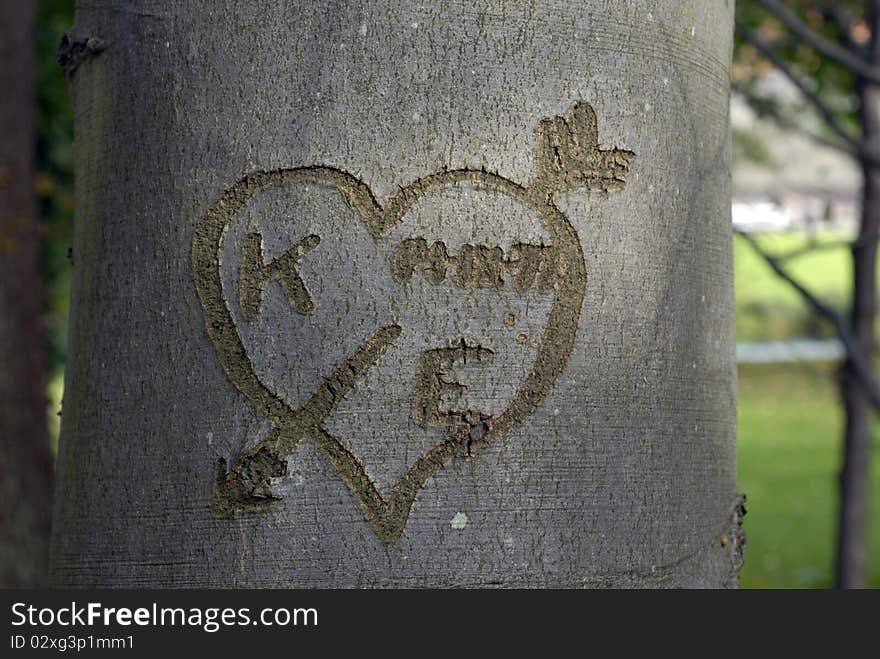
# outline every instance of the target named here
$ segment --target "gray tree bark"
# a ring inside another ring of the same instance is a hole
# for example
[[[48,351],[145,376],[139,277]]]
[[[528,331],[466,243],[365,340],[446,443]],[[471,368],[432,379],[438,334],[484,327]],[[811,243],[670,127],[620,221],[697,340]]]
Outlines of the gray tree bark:
[[[70,73],[77,135],[77,215],[70,362],[67,370],[51,575],[57,585],[394,587],[399,586],[734,586],[742,559],[742,501],[735,484],[735,388],[728,137],[728,84],[733,2],[695,0],[624,2],[236,2],[216,4],[106,1],[82,3],[62,57]]]
[[[47,400],[45,388],[44,334],[42,330],[42,290],[39,263],[39,242],[34,194],[35,99],[34,92],[35,68],[33,48],[33,4],[24,0],[0,3],[0,24],[9,27],[0,43],[0,86],[7,98],[0,106],[0,271],[0,438],[0,587],[25,587],[45,584],[47,574],[52,464],[47,429]]]

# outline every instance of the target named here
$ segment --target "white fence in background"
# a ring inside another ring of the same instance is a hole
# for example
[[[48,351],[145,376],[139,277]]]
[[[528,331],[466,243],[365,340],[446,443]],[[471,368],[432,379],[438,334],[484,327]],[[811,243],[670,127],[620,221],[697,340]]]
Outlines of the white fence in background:
[[[764,342],[738,342],[736,346],[737,363],[769,363],[811,361],[826,361],[843,359],[845,352],[842,343],[836,339],[827,340],[795,340]]]

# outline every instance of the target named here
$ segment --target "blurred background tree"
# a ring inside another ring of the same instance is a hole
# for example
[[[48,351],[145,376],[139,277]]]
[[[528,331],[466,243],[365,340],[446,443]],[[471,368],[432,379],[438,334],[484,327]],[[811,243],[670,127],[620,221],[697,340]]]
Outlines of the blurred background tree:
[[[10,0],[0,4],[0,23],[8,29],[0,45],[0,86],[7,96],[0,108],[0,271],[0,354],[4,355],[0,374],[0,586],[35,586],[44,582],[47,568],[52,462],[45,419],[45,391],[46,375],[42,317],[44,288],[39,269],[40,230],[33,191],[35,183],[34,137],[35,133],[36,53],[32,36],[34,24],[33,4],[28,0]]]
[[[6,97],[0,112],[4,132],[0,149],[0,316],[3,367],[0,373],[0,582],[1,587],[43,586],[46,581],[53,453],[57,436],[66,341],[70,264],[67,258],[73,227],[72,117],[65,80],[55,60],[57,45],[74,18],[72,0],[9,0],[0,7],[2,24],[11,26],[2,44],[0,75]],[[46,386],[51,405],[46,411]]]
[[[788,252],[770,249],[745,228],[737,231],[780,279],[790,286],[817,315],[830,325],[843,348],[844,360],[838,376],[845,417],[839,485],[835,583],[839,588],[866,587],[869,579],[869,514],[873,492],[871,473],[874,460],[874,409],[880,406],[880,392],[874,362],[877,291],[877,244],[880,233],[880,0],[822,2],[811,0],[740,0],[737,5],[738,16],[733,88],[759,116],[775,121],[781,128],[801,134],[822,147],[842,153],[854,163],[860,182],[855,234],[835,241],[812,239]],[[789,266],[791,262],[817,251],[843,248],[851,252],[849,295],[843,306],[827,300]],[[774,73],[781,76],[795,93],[790,101],[766,80]]]

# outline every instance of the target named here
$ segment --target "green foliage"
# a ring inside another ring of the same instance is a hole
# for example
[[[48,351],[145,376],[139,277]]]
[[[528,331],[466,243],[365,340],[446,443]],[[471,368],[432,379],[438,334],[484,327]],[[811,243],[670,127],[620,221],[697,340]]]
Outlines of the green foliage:
[[[72,242],[74,202],[73,183],[73,139],[72,114],[65,79],[55,60],[55,53],[63,33],[73,24],[73,2],[69,0],[40,0],[37,7],[36,35],[37,81],[37,169],[35,185],[42,231],[42,257],[47,297],[47,321],[49,337],[49,367],[55,373],[63,368],[66,344],[70,273],[68,251]]]
[[[739,369],[738,440],[739,485],[748,497],[745,524],[747,539],[746,559],[741,578],[743,587],[829,587],[833,583],[839,468],[842,453],[843,413],[836,388],[837,364],[807,364],[741,365]],[[871,569],[870,585],[880,588],[880,525],[872,524],[869,548]],[[880,425],[875,425],[874,473],[880,473]],[[874,479],[871,510],[880,510],[880,479]]]

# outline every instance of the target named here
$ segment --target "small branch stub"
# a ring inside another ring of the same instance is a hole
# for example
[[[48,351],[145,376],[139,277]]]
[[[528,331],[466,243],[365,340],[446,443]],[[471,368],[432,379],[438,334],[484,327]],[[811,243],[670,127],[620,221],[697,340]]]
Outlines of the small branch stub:
[[[69,80],[81,63],[102,53],[107,47],[105,42],[98,37],[77,38],[69,33],[65,33],[62,38],[56,54],[56,60]]]

